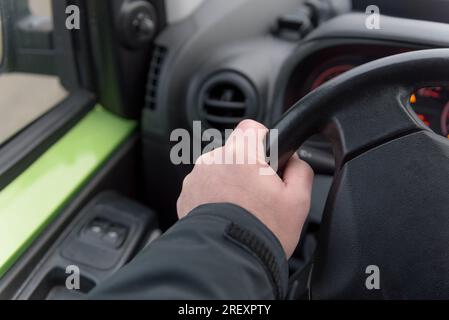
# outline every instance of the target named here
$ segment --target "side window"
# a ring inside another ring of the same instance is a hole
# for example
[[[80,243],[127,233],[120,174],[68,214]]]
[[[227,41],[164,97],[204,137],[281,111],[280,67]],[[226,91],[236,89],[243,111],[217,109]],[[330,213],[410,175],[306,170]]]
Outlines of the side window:
[[[0,66],[2,65],[3,57],[3,26],[2,28],[3,20],[3,16],[1,10],[0,11]]]
[[[0,145],[12,137],[31,123],[47,112],[65,98],[68,94],[61,84],[57,76],[43,75],[24,73],[13,71],[13,72],[0,74]],[[52,28],[53,22],[51,4],[51,0],[29,0],[24,2],[31,14],[30,19],[23,21],[24,24],[28,23],[31,29],[33,23],[38,23],[41,28]],[[5,47],[5,38],[9,37],[4,33],[5,29],[0,22],[0,61],[4,61]],[[6,19],[0,15],[1,22],[5,22]]]

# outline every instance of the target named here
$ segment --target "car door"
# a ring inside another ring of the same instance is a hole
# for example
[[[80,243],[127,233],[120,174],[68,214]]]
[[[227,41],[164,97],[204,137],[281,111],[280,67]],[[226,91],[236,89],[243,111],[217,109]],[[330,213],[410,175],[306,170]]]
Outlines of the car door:
[[[146,81],[152,49],[152,38],[164,26],[164,1],[84,0],[0,0],[0,245],[0,299],[18,298],[24,287],[36,281],[35,270],[51,249],[56,239],[73,226],[79,212],[91,199],[103,190],[114,190],[130,197],[136,197],[138,166],[137,162],[138,120],[144,102]],[[33,288],[40,287],[38,282]]]

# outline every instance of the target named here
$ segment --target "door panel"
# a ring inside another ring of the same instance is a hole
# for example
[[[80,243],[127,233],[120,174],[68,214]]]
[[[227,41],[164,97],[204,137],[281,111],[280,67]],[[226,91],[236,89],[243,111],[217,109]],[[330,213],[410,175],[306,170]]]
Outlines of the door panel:
[[[108,158],[113,151],[131,135],[136,125],[134,121],[122,119],[111,114],[98,106],[88,114],[70,131],[46,152],[13,182],[0,192],[0,244],[0,278],[9,268],[62,208]]]

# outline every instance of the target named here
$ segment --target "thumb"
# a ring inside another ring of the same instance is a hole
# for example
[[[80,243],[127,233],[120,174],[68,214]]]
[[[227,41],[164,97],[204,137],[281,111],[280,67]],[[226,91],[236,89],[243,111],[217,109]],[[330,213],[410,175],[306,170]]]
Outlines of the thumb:
[[[300,159],[296,153],[290,158],[287,164],[283,176],[283,180],[288,189],[290,189],[294,192],[304,192],[311,193],[312,189],[314,174],[313,170],[307,163]]]

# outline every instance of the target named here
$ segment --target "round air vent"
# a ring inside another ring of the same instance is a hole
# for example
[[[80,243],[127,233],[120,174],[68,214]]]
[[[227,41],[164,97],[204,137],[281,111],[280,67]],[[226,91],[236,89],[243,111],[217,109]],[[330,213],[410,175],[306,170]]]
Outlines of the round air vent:
[[[255,89],[249,81],[244,77],[236,73],[230,72],[225,72],[216,75],[207,80],[202,86],[199,92],[199,101],[198,106],[201,119],[207,126],[221,130],[228,129],[233,129],[241,120],[250,118],[255,119],[258,113],[257,96]]]

